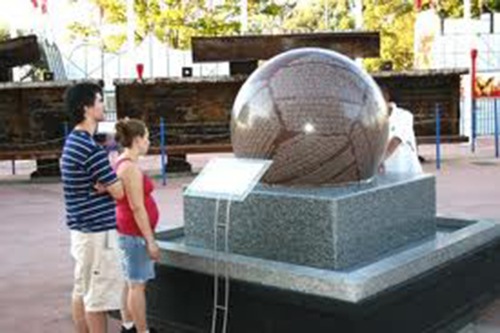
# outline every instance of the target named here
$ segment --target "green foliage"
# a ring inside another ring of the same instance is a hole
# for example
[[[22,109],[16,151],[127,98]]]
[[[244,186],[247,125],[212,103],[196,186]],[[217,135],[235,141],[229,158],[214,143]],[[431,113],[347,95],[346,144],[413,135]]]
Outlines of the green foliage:
[[[431,0],[435,5],[436,9],[441,17],[446,18],[460,18],[464,16],[463,0]],[[482,13],[487,11],[500,12],[500,0],[471,0],[471,11],[472,17],[478,17]],[[428,0],[423,2],[423,9],[428,9],[431,5],[431,1]]]
[[[9,38],[9,33],[8,26],[0,24],[0,41],[1,41],[5,40]]]
[[[259,1],[255,1],[249,2],[248,14],[249,18],[249,32],[255,34],[271,34],[282,33],[286,31],[284,27],[286,21],[293,11],[296,5],[295,0],[282,1],[281,5],[276,4],[271,0],[261,0]]]
[[[500,12],[500,0],[488,0],[486,4],[487,9],[488,9],[494,12]]]
[[[239,0],[225,0],[223,5],[208,9],[207,0],[135,0],[136,23],[135,38],[136,43],[141,42],[149,33],[153,33],[156,37],[175,48],[189,49],[192,36],[220,36],[241,34],[241,29]],[[352,14],[352,0],[312,0],[305,2],[294,0],[281,0],[278,5],[274,0],[248,0],[248,33],[257,34],[298,33],[311,33],[323,31],[342,31],[354,29],[354,18]],[[404,0],[363,0],[364,30],[381,31],[381,57],[377,59],[367,59],[363,62],[368,70],[377,71],[385,61],[391,61],[395,70],[410,69],[413,63],[413,41],[415,17],[416,13],[412,1]],[[84,38],[88,40],[100,40],[108,51],[117,51],[126,40],[125,32],[126,18],[126,0],[89,0],[101,9],[104,23],[117,25],[123,27],[122,31],[113,35],[101,37],[96,26],[85,26],[77,22],[69,26],[73,38]],[[439,0],[436,8],[442,17],[463,17],[463,0]],[[472,0],[473,15],[479,15],[481,11],[490,10],[500,11],[500,0],[483,0],[483,8],[479,8],[480,0]],[[429,7],[429,0],[422,5]]]
[[[415,14],[412,3],[404,0],[364,0],[364,10],[363,14],[364,24],[363,30],[374,31],[381,31],[381,57],[376,59],[368,59],[363,62],[369,71],[377,71],[385,61],[392,61],[394,69],[398,70],[411,68],[413,63],[413,41]],[[350,1],[342,0],[314,0],[306,5],[295,8],[284,24],[285,32],[292,32],[311,33],[319,31],[344,31],[354,29],[355,24]]]
[[[110,52],[117,52],[120,48],[126,41],[126,36],[123,34],[113,34],[115,35],[110,35],[103,39],[102,43],[103,43],[104,50]]]
[[[381,35],[381,57],[376,59],[367,59],[363,62],[368,71],[378,71],[384,62],[391,61],[395,70],[400,70],[412,68],[413,63],[413,56],[415,13],[412,3],[402,0],[365,0],[364,19],[364,29],[372,31],[380,31]]]
[[[298,6],[293,10],[285,22],[284,27],[286,31],[291,32],[310,33],[318,31],[336,31],[349,30],[354,28],[354,19],[350,12],[349,0],[313,0],[306,5]]]
[[[153,33],[156,37],[175,48],[186,49],[190,47],[191,36],[214,36],[235,35],[241,33],[240,10],[240,0],[226,0],[223,5],[208,8],[206,0],[135,0],[136,27],[135,34],[135,43],[140,43],[149,33]],[[278,5],[271,0],[264,0],[260,1],[250,0],[248,4],[249,32],[256,33],[267,33],[280,31],[284,19],[293,7],[295,3],[286,3],[282,5]],[[103,23],[112,24],[125,27],[127,21],[126,12],[126,0],[89,0],[103,12]],[[94,26],[88,26],[75,22],[69,26],[70,38],[82,38],[86,39],[101,38],[98,29]],[[114,35],[103,37],[106,49],[111,51],[119,49],[126,40],[125,31]]]
[[[97,28],[95,26],[91,26],[85,25],[79,22],[72,22],[68,27],[68,28],[70,32],[70,38],[76,38],[80,37],[86,41],[92,38],[95,38],[99,36],[99,32]]]
[[[161,40],[176,48],[186,49],[190,47],[190,40],[192,36],[204,36],[233,35],[239,33],[241,26],[238,20],[240,14],[238,2],[234,0],[225,1],[224,5],[208,9],[204,0],[135,0],[134,8],[136,19],[135,42],[140,43],[150,32]],[[103,12],[103,23],[125,27],[127,21],[125,0],[90,0]],[[79,23],[74,23],[69,26],[72,38],[81,37],[86,38],[99,36],[98,30],[94,27],[85,26]],[[126,40],[125,32],[110,36],[106,36],[104,42],[108,49],[117,50]]]

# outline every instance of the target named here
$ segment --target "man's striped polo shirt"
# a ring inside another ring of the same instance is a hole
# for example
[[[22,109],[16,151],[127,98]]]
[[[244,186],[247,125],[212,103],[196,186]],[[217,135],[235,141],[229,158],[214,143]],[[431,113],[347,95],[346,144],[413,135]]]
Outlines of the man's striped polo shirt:
[[[117,181],[117,177],[112,169],[106,152],[97,144],[89,133],[85,131],[73,130],[66,140],[61,159],[61,169],[66,209],[66,221],[69,228],[83,232],[99,232],[117,228],[116,227],[115,202],[108,193],[98,194],[94,187],[97,182],[107,187]]]

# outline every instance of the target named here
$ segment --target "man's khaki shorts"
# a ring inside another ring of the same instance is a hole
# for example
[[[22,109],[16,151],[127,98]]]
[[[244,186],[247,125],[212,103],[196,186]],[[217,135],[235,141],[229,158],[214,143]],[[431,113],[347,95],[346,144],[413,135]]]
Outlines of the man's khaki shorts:
[[[120,261],[117,243],[117,235],[115,230],[95,233],[85,233],[71,230],[71,254],[75,260],[74,282],[73,297],[83,297],[85,311],[92,312],[98,312],[121,309],[122,307],[122,295],[125,283],[122,271],[120,265]]]

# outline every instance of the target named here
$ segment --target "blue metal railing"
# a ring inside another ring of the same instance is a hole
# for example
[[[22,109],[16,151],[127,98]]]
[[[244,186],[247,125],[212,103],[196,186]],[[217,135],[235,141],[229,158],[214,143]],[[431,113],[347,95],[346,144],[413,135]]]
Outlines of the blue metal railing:
[[[495,134],[495,112],[500,112],[498,109],[500,106],[500,98],[477,98],[475,104],[475,117],[471,117],[471,124],[474,128],[473,131],[476,137],[483,136],[491,136]],[[460,105],[461,122],[460,127],[463,134],[465,131],[465,114],[470,111],[465,109],[465,104],[463,101]],[[500,121],[498,118],[496,122]]]
[[[439,104],[436,104],[435,108],[436,130],[436,169],[440,170],[441,168],[441,108]]]

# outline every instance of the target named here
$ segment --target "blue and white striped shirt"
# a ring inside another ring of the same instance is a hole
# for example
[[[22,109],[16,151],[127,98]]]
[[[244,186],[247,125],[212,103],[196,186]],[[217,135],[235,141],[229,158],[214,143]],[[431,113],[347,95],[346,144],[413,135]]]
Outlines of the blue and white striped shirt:
[[[85,131],[73,130],[66,140],[61,159],[61,169],[66,209],[66,221],[69,228],[83,232],[100,232],[116,228],[115,201],[108,193],[98,194],[94,187],[97,182],[107,187],[117,181],[117,177],[112,169],[106,152],[97,144],[89,133]]]

